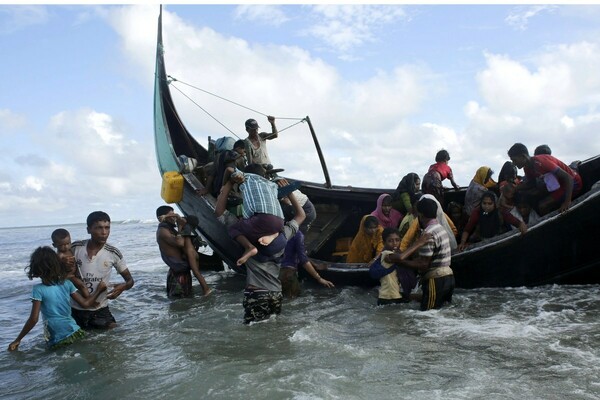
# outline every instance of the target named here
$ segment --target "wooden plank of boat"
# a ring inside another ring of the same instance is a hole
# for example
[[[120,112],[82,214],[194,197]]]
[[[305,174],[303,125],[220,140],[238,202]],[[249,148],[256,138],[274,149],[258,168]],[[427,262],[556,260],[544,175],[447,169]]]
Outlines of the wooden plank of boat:
[[[600,197],[598,190],[590,191],[592,184],[600,179],[600,155],[581,162],[579,169],[584,182],[584,194],[574,202],[570,210],[564,214],[552,213],[524,235],[512,232],[486,240],[464,252],[452,255],[452,265],[458,287],[469,288],[488,287],[531,286],[554,283],[600,284],[600,254],[595,247],[600,231]],[[365,265],[334,262],[331,258],[337,238],[354,236],[362,216],[371,212],[380,193],[393,193],[392,189],[367,188],[332,185],[322,159],[326,180],[324,184],[302,181],[301,189],[315,205],[318,216],[305,240],[312,260],[328,269],[319,272],[323,277],[337,284],[372,285],[378,284],[368,276],[368,270]],[[195,158],[201,166],[209,161],[209,151],[199,144],[185,127],[177,112],[170,94],[163,53],[161,12],[158,24],[154,102],[155,142],[159,173],[180,170],[177,156],[184,155]],[[242,253],[242,247],[230,238],[224,224],[214,216],[214,199],[211,195],[199,196],[195,190],[203,185],[195,175],[186,173],[183,199],[177,205],[185,215],[195,214],[200,220],[199,231],[216,254],[231,268],[243,274],[245,268],[236,266],[236,261]],[[464,188],[457,191],[446,191],[446,200],[463,202],[465,192]]]

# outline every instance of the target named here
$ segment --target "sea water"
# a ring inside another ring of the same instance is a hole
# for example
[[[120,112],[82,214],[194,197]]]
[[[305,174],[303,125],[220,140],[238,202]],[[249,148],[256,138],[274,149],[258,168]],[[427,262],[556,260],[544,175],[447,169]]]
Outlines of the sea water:
[[[165,292],[166,266],[162,263],[155,241],[155,221],[113,222],[109,242],[122,250],[136,285],[109,304],[119,326],[111,331],[92,331],[83,340],[56,351],[45,349],[41,322],[26,336],[17,352],[6,352],[7,345],[17,336],[29,314],[31,286],[40,280],[29,281],[23,271],[33,250],[39,245],[50,245],[50,234],[57,226],[0,229],[0,338],[0,397],[8,399],[142,399],[249,399],[600,399],[600,286],[549,286],[530,288],[456,290],[452,305],[437,311],[419,312],[417,303],[376,308],[377,290],[353,287],[322,288],[311,282],[304,282],[302,297],[284,302],[282,314],[268,321],[247,326],[242,323],[242,301],[244,278],[230,271],[205,273],[206,281],[216,290],[211,296],[169,301]],[[88,238],[84,224],[65,226],[75,239]],[[113,283],[122,279],[114,273]]]

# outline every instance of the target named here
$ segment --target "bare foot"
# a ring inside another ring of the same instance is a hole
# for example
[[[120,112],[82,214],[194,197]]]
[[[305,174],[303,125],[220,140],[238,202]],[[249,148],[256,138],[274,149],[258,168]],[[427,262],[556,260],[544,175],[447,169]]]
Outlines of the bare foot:
[[[213,290],[207,287],[208,288],[203,289],[203,297],[206,297],[210,295],[213,291]]]
[[[237,265],[240,266],[246,262],[249,258],[257,254],[258,252],[259,251],[255,248],[257,247],[253,247],[249,249],[247,249],[244,253],[237,261]]]
[[[259,238],[258,241],[260,244],[264,246],[268,246],[274,239],[278,237],[279,233],[278,232],[271,235],[264,236]]]

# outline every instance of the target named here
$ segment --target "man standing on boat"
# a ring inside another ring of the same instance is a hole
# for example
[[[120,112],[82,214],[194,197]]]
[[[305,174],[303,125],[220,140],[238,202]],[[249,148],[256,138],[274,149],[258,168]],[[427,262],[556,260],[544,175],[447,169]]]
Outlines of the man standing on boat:
[[[583,186],[581,176],[575,171],[561,161],[549,154],[541,154],[530,157],[526,146],[521,143],[515,143],[508,151],[508,155],[517,168],[524,170],[526,179],[517,188],[517,190],[528,190],[540,193],[541,199],[538,203],[538,213],[542,216],[558,208],[560,212],[566,211],[570,206],[573,197],[579,194]],[[543,182],[545,188],[540,191],[536,189],[536,183],[538,179]]]
[[[246,156],[248,160],[248,164],[272,164],[269,157],[267,147],[266,141],[274,139],[278,137],[278,131],[276,127],[274,116],[268,116],[267,118],[271,126],[272,133],[261,132],[260,134],[258,131],[260,127],[258,123],[255,119],[250,119],[246,120],[245,125],[248,136],[245,140],[246,150]]]

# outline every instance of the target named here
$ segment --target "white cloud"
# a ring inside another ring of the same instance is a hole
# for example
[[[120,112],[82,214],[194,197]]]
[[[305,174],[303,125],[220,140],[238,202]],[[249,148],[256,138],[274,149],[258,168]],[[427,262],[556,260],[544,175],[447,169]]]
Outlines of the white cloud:
[[[315,37],[323,42],[334,51],[346,55],[359,46],[376,40],[376,34],[381,26],[394,23],[400,20],[408,18],[403,8],[398,5],[314,5],[310,19],[317,21],[303,32],[306,34]]]
[[[0,7],[0,34],[11,34],[35,25],[43,24],[47,22],[49,18],[48,12],[46,6],[30,5],[18,5],[14,6],[4,6]]]
[[[551,5],[534,5],[530,6],[523,6],[515,7],[511,12],[505,19],[506,23],[513,27],[515,29],[524,31],[526,30],[531,19],[545,12],[552,13],[556,10],[557,6]]]
[[[13,133],[19,129],[25,127],[27,122],[25,115],[18,114],[14,112],[9,109],[0,109],[0,135],[5,135]]]
[[[45,184],[44,180],[37,177],[31,176],[26,176],[23,186],[24,190],[31,189],[37,192],[41,192],[46,185]]]
[[[234,19],[242,19],[274,26],[280,26],[289,20],[281,6],[276,5],[258,4],[253,5],[240,5],[235,8],[234,13]]]

